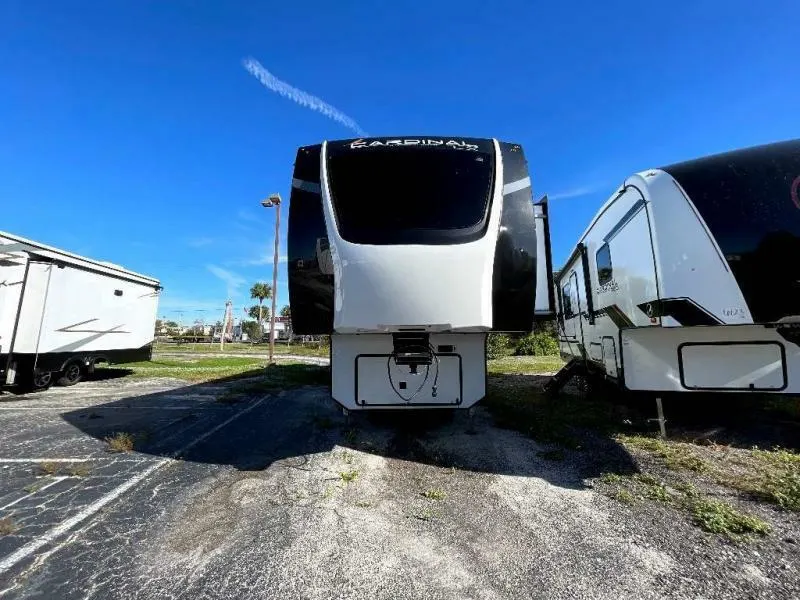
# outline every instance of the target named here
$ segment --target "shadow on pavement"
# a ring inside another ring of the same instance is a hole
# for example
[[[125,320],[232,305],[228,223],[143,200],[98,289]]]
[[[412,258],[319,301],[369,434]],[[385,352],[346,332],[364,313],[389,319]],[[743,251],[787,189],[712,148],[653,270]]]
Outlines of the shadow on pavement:
[[[52,389],[66,389],[54,384],[47,388],[40,390],[32,391],[23,387],[11,386],[0,390],[0,402],[9,401],[13,401],[19,399],[34,397],[44,397]],[[93,382],[119,379],[132,374],[134,370],[123,368],[97,368],[93,373],[84,375],[81,382]]]
[[[263,470],[276,461],[288,460],[300,463],[311,454],[329,452],[337,447],[354,449],[391,459],[478,472],[541,478],[555,485],[575,489],[584,488],[583,479],[606,472],[631,473],[637,471],[631,456],[608,436],[584,431],[580,447],[564,447],[556,443],[540,443],[505,426],[497,427],[498,415],[488,401],[471,419],[466,411],[387,411],[351,414],[348,420],[330,397],[328,387],[329,367],[291,364],[274,366],[233,377],[152,393],[133,395],[114,401],[64,413],[61,418],[86,434],[102,440],[124,431],[135,437],[135,451],[156,456],[176,456],[186,461],[232,466],[243,471]],[[200,442],[194,441],[217,427],[217,431]]]

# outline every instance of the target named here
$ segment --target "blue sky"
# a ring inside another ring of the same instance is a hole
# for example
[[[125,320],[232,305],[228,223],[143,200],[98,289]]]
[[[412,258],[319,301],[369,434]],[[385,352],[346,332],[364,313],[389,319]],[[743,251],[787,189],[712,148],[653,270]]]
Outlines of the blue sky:
[[[270,281],[274,215],[258,202],[273,191],[287,198],[296,146],[355,135],[344,124],[270,91],[242,67],[250,55],[278,78],[334,106],[372,135],[416,134],[486,136],[522,143],[527,153],[536,197],[551,197],[553,257],[559,267],[596,210],[626,175],[641,169],[747,145],[800,137],[800,68],[798,38],[800,4],[793,0],[757,3],[740,1],[675,1],[649,7],[638,2],[494,2],[462,0],[423,2],[217,2],[199,0],[86,2],[3,1],[0,10],[0,229],[156,276],[165,286],[159,314],[188,320],[221,318],[225,298],[230,295],[240,317],[252,281]],[[279,306],[288,302],[284,262],[279,273]]]

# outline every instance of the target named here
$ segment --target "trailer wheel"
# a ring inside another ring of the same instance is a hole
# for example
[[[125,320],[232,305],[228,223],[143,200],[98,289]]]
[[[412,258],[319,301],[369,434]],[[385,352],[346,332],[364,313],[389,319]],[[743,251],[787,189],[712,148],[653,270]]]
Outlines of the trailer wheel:
[[[83,370],[79,362],[72,362],[67,364],[60,377],[56,383],[61,386],[69,386],[77,384],[83,377]]]
[[[37,370],[33,372],[30,382],[32,391],[38,391],[47,389],[51,386],[53,378],[51,372],[47,371],[39,371]]]

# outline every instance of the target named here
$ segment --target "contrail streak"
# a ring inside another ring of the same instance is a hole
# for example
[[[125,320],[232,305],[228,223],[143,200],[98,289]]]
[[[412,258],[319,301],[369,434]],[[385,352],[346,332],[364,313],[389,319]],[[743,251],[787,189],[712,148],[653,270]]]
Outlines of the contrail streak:
[[[315,96],[296,88],[277,78],[266,69],[256,60],[252,58],[248,58],[243,61],[244,68],[261,82],[268,89],[279,94],[300,105],[320,113],[354,131],[360,136],[366,137],[367,133],[352,119],[334,107]]]

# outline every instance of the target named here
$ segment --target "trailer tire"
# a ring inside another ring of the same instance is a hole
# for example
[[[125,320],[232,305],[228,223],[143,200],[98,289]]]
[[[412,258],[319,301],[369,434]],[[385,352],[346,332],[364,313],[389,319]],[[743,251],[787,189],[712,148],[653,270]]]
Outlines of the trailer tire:
[[[47,389],[53,384],[53,373],[48,371],[39,371],[37,370],[30,374],[30,378],[27,382],[28,385],[26,387],[30,389],[30,391],[42,391]]]
[[[81,381],[84,374],[84,370],[79,362],[74,361],[67,364],[56,382],[60,386],[69,386],[74,385]]]

